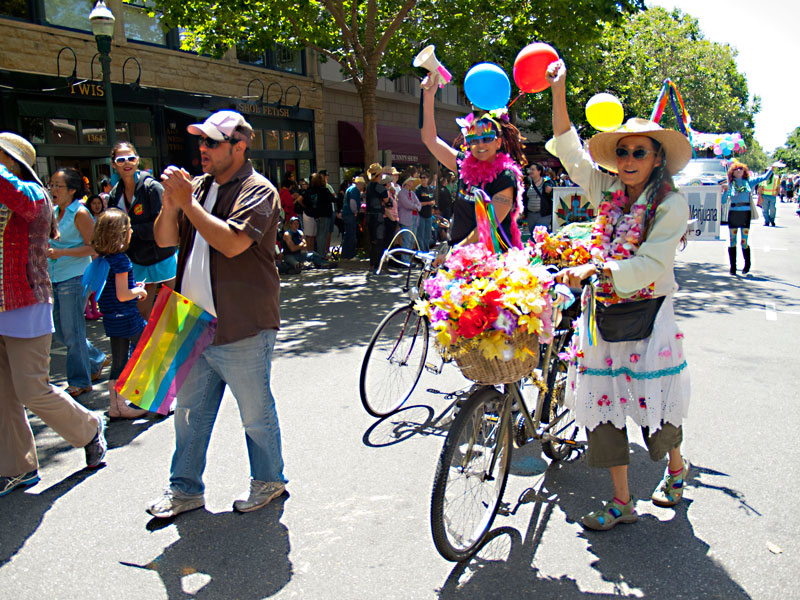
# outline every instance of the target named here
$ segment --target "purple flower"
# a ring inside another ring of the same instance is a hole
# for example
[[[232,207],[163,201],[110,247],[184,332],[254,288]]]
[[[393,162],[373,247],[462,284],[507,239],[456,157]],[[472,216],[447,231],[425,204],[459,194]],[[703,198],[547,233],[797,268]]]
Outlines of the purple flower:
[[[498,316],[493,325],[496,330],[502,331],[507,335],[511,335],[517,327],[518,319],[512,312],[502,309],[498,309]]]

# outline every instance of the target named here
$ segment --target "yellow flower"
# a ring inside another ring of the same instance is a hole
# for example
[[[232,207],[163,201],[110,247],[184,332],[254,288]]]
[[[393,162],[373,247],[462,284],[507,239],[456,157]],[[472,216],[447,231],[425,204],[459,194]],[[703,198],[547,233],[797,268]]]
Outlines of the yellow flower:
[[[441,328],[436,332],[437,341],[440,346],[445,347],[451,345],[452,341],[452,337],[450,333],[447,328]]]
[[[530,314],[524,314],[520,316],[518,322],[519,326],[529,333],[533,334],[534,333],[538,334],[542,332],[542,322],[539,318],[534,315]]]
[[[504,354],[509,348],[505,334],[499,331],[495,331],[488,335],[481,336],[480,341],[480,349],[483,355],[488,359],[493,359],[505,360]]]
[[[417,299],[413,307],[416,312],[421,315],[426,316],[430,316],[430,304],[428,301],[421,299]]]

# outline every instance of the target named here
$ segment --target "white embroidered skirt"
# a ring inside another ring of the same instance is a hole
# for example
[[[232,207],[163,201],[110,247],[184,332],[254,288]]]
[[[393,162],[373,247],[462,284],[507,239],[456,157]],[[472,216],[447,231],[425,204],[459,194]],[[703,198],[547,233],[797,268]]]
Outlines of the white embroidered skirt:
[[[575,411],[577,423],[592,430],[605,421],[623,429],[629,416],[639,425],[649,427],[651,432],[660,429],[663,421],[679,427],[687,415],[690,395],[690,379],[682,342],[683,335],[679,330],[674,316],[672,296],[667,295],[657,315],[651,336],[643,340],[626,342],[606,342],[598,333],[596,346],[590,346],[587,334],[587,310],[582,311],[578,328],[573,337],[571,352],[574,356],[570,362],[566,387],[565,404]]]

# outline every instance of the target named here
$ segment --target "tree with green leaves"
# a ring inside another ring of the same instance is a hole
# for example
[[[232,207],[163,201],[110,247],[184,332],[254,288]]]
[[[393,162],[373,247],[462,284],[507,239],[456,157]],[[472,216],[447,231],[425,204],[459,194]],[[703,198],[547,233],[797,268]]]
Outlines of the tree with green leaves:
[[[658,6],[645,11],[631,15],[621,27],[607,27],[596,51],[589,53],[579,67],[582,71],[573,93],[583,104],[597,92],[610,92],[621,100],[628,118],[634,116],[649,118],[664,80],[669,78],[677,85],[691,119],[691,127],[696,131],[708,133],[740,132],[749,147],[753,146],[753,118],[760,108],[760,100],[757,95],[750,102],[746,77],[738,71],[735,61],[737,51],[729,45],[712,42],[705,38],[696,19],[676,9],[672,13]],[[676,121],[672,110],[668,108],[661,120],[662,127],[676,127]],[[582,109],[579,114],[571,114],[579,128],[587,127]]]
[[[747,165],[752,172],[761,172],[766,170],[772,162],[759,143],[755,138],[753,138],[745,153],[739,157],[739,160]]]
[[[800,127],[796,127],[789,135],[785,145],[776,149],[774,153],[774,158],[781,161],[786,164],[787,172],[796,172],[800,171]]]
[[[567,3],[538,0],[308,0],[224,0],[214,3],[197,0],[154,0],[154,9],[162,12],[162,22],[169,27],[183,27],[189,32],[183,39],[184,47],[219,57],[227,48],[238,45],[254,50],[270,48],[277,43],[291,47],[306,47],[339,64],[347,79],[352,80],[362,104],[366,163],[377,159],[377,114],[376,91],[379,78],[412,72],[411,60],[422,47],[433,42],[441,59],[455,75],[458,84],[469,66],[480,61],[496,61],[510,72],[515,54],[530,41],[548,41],[557,45],[564,55],[578,54],[602,33],[604,23],[619,23],[626,14],[644,8],[644,0],[577,0]]]

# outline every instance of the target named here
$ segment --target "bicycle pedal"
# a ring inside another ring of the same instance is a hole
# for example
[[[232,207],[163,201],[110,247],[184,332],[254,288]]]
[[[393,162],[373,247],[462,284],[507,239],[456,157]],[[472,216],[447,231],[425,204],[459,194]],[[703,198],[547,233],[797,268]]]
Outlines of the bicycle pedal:
[[[429,363],[425,363],[424,367],[427,372],[434,374],[438,374],[438,368],[435,364]]]

